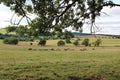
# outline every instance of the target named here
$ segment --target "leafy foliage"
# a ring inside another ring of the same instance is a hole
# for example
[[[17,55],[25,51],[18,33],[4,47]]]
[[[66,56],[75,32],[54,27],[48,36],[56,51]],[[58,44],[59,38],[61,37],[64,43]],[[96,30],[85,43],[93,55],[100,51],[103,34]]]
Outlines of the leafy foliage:
[[[11,25],[8,26],[5,28],[7,33],[14,32],[15,32],[17,27],[15,26],[9,26]]]
[[[56,38],[61,39],[63,39],[63,32],[61,31],[55,31],[55,34],[54,34]]]
[[[89,39],[87,38],[83,40],[82,45],[89,46]]]
[[[95,47],[96,45],[97,47],[101,45],[99,44],[102,44],[102,40],[100,39],[98,39],[93,43]]]
[[[55,35],[56,38],[61,39],[67,39],[65,40],[69,39],[74,38],[74,34],[73,34],[69,31],[65,30],[64,32],[61,30],[57,30],[59,31],[55,31],[53,35]]]
[[[79,44],[79,41],[77,40],[76,40],[72,43],[76,46],[80,45]]]
[[[18,39],[14,38],[5,38],[3,41],[4,44],[14,44],[14,45],[18,44]]]
[[[46,44],[46,40],[44,39],[40,39],[39,43],[38,44],[38,45],[45,46]]]
[[[16,34],[20,35],[21,36],[25,36],[23,35],[27,34],[28,28],[27,30],[27,26],[19,25],[16,30]]]
[[[60,46],[64,46],[65,44],[65,42],[61,40],[59,41],[58,41],[57,45]]]
[[[65,41],[68,45],[69,44],[71,43],[70,39],[65,39]]]
[[[65,30],[64,34],[62,35],[64,35],[64,39],[69,39],[74,38],[74,34],[73,34],[69,31]]]
[[[91,33],[96,33],[94,32],[93,32],[95,20],[98,15],[99,17],[101,13],[101,9],[102,11],[103,7],[108,6],[112,7],[116,6],[120,6],[119,4],[116,4],[111,1],[101,0],[29,0],[30,1],[28,4],[28,0],[4,0],[0,0],[0,3],[4,3],[7,6],[19,16],[22,16],[18,23],[15,24],[19,24],[22,19],[25,18],[30,25],[30,34],[35,35],[35,36],[39,34],[37,33],[40,33],[52,30],[60,29],[64,29],[68,27],[71,27],[76,30],[81,31],[82,26],[88,21],[91,25],[90,24],[90,29]],[[29,14],[33,14],[37,16],[38,18],[34,19],[36,20],[31,21],[30,17],[29,19]],[[14,16],[13,16],[11,20],[12,20]],[[12,21],[11,22],[12,24]]]

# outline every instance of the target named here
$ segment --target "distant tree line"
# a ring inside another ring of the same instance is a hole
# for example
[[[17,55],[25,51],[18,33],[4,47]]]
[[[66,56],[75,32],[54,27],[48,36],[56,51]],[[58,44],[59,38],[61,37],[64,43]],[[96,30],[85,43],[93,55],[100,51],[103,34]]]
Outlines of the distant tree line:
[[[50,40],[50,38],[53,39],[70,39],[74,37],[74,36],[70,31],[64,30],[64,31],[60,29],[57,30],[52,32],[40,33],[37,31],[33,31],[37,29],[30,29],[26,26],[28,25],[11,26],[10,25],[5,28],[5,29],[7,33],[11,33],[12,32],[16,33],[16,35],[23,36],[27,36],[32,37],[30,36],[35,37],[41,37],[39,36],[43,37],[42,36],[47,38],[47,36]]]
[[[112,36],[112,38],[120,39],[120,35],[114,35],[116,36]]]

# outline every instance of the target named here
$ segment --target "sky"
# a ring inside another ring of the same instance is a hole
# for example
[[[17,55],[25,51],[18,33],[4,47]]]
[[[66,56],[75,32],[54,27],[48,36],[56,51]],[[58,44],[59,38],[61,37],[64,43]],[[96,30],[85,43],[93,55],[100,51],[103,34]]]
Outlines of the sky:
[[[102,14],[101,16],[96,18],[96,26],[99,27],[100,31],[96,33],[101,34],[109,34],[120,35],[120,7],[108,8],[110,7],[106,7],[102,10]],[[9,19],[10,20],[13,14],[14,13],[10,11],[9,7],[7,7],[2,4],[0,4],[0,28],[3,28],[9,25],[10,25]],[[83,27],[83,33],[90,33],[89,27],[86,25],[84,26]],[[120,4],[120,0],[111,0],[114,2]],[[24,25],[25,24],[26,24],[25,20],[24,20],[20,23]],[[34,16],[31,16],[31,18],[34,18]],[[71,29],[70,29],[71,31],[73,30]],[[107,14],[104,14],[105,13]]]

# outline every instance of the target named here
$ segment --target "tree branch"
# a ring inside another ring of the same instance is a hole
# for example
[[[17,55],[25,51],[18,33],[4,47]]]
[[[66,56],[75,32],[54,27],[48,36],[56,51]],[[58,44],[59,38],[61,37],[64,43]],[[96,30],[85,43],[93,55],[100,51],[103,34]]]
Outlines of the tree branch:
[[[65,14],[69,8],[71,8],[72,5],[76,3],[75,2],[78,0],[74,0],[73,3],[72,3],[65,7],[67,8],[57,17],[63,16],[63,14]]]
[[[110,7],[116,6],[120,7],[120,4],[116,4],[111,1],[107,1],[109,2],[106,2],[102,5],[105,6],[112,6]]]
[[[16,0],[15,2],[18,7],[16,8],[19,8],[21,12],[18,12],[18,14],[20,14],[22,16],[16,24],[16,19],[13,24],[13,22],[12,22],[15,15],[15,13],[13,14],[11,20],[10,19],[11,24],[17,25],[20,24],[20,23],[25,16],[27,20],[27,23],[28,21],[32,21],[27,15],[26,13],[19,2]],[[28,23],[28,24],[29,24],[30,23]]]

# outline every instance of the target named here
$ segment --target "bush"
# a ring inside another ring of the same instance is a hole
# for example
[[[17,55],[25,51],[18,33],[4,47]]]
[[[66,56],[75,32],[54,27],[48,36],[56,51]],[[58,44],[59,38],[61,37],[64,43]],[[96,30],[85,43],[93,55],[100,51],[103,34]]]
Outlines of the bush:
[[[30,38],[29,41],[33,42],[35,40],[32,38]]]
[[[83,40],[82,45],[89,46],[89,39],[87,38]]]
[[[72,43],[76,46],[80,45],[79,44],[79,41],[77,40],[76,40]]]
[[[98,45],[99,47],[102,42],[101,39],[97,39],[93,44],[93,45],[98,47]]]
[[[46,39],[40,39],[39,43],[38,44],[38,45],[45,46],[46,44]]]
[[[60,46],[65,46],[65,42],[61,40],[59,41],[58,41],[57,45]]]
[[[18,39],[16,38],[5,38],[3,41],[4,44],[14,44],[14,45],[18,44]]]
[[[71,43],[70,39],[66,39],[65,41],[68,45],[69,44]]]

